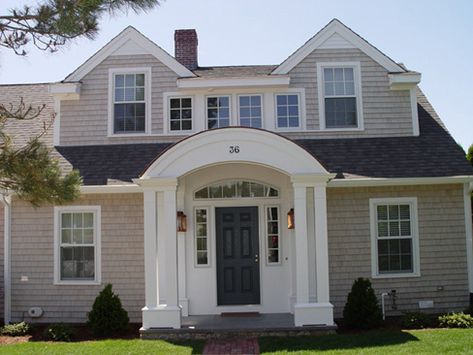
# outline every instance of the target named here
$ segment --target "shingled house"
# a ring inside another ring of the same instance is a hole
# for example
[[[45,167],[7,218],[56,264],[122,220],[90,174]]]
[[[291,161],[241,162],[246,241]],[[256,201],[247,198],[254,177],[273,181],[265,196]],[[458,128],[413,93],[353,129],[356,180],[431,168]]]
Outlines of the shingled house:
[[[392,316],[411,309],[441,312],[465,309],[473,292],[473,268],[470,194],[473,170],[418,86],[422,76],[397,63],[335,19],[279,65],[200,67],[197,60],[197,33],[193,30],[176,30],[175,58],[130,26],[59,83],[0,86],[1,102],[15,102],[21,95],[27,102],[48,104],[37,124],[56,113],[53,129],[44,138],[65,170],[78,169],[83,178],[82,197],[70,205],[33,207],[13,196],[4,196],[3,220],[4,321],[59,322],[84,322],[95,297],[107,282],[113,284],[133,322],[142,322],[144,330],[166,327],[179,328],[188,317],[233,312],[258,312],[262,314],[288,314],[295,326],[312,325],[332,326],[341,313],[354,278],[370,277],[378,296],[388,292],[385,312]],[[8,128],[20,142],[36,129],[31,122],[9,122]]]

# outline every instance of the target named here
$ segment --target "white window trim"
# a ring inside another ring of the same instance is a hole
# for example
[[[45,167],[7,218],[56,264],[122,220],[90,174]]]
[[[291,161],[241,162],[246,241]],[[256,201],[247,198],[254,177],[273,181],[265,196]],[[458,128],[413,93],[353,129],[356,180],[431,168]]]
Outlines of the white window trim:
[[[264,247],[265,253],[265,260],[266,266],[270,267],[275,266],[282,266],[282,237],[281,233],[282,229],[281,224],[282,226],[281,215],[281,205],[263,205],[264,213],[264,234],[265,238],[264,242],[265,248]],[[268,238],[268,219],[267,210],[270,208],[277,208],[278,214],[278,262],[268,262],[269,255]]]
[[[54,207],[54,285],[101,285],[101,206],[61,206],[59,207]],[[80,212],[90,212],[94,214],[94,223],[95,245],[94,249],[95,257],[94,263],[95,263],[95,280],[60,280],[60,241],[61,235],[59,228],[60,228],[61,214],[65,212],[67,213]]]
[[[299,90],[295,91],[277,92],[273,93],[274,113],[274,123],[275,131],[286,132],[297,132],[305,130],[305,90]],[[299,125],[296,127],[278,127],[277,101],[277,97],[281,95],[297,95],[298,97],[299,122]]]
[[[163,131],[164,135],[169,136],[177,136],[190,135],[196,132],[196,116],[197,112],[196,107],[196,100],[195,95],[187,95],[173,92],[163,93],[163,115],[164,119],[163,122]],[[192,116],[192,129],[190,130],[170,131],[170,99],[182,99],[186,98],[191,98],[192,102],[192,108],[191,106]]]
[[[211,255],[210,232],[211,231],[210,224],[210,206],[195,206],[193,212],[193,226],[194,256],[194,268],[211,268]],[[197,253],[198,253],[197,246],[197,226],[196,211],[200,209],[205,211],[206,209],[207,219],[207,264],[198,264],[198,260]]]
[[[404,197],[400,198],[373,198],[369,200],[370,208],[370,223],[371,245],[371,256],[372,278],[382,279],[383,278],[398,278],[419,277],[421,276],[420,269],[419,235],[418,228],[418,206],[416,197]],[[405,273],[380,274],[378,267],[377,235],[376,216],[377,211],[376,207],[379,205],[387,205],[390,204],[410,204],[410,211],[412,235],[413,272]]]
[[[257,128],[258,130],[258,127],[253,127],[241,126],[240,119],[240,97],[249,96],[258,96],[260,97],[261,109],[261,125],[260,129],[264,129],[265,128],[265,124],[264,99],[264,93],[243,93],[236,95],[237,107],[237,118],[238,120],[237,125],[242,127],[249,128]]]
[[[151,67],[139,67],[137,68],[110,68],[109,71],[108,94],[108,138],[137,137],[150,135],[152,131],[151,126],[151,76]],[[115,74],[128,74],[145,74],[145,80],[145,132],[139,133],[114,133],[114,78]]]
[[[318,94],[319,120],[320,130],[333,132],[340,131],[364,131],[364,125],[362,101],[361,69],[360,62],[321,62],[317,64],[317,82]],[[325,94],[323,76],[323,68],[353,68],[355,85],[355,91],[357,110],[357,122],[358,126],[353,128],[326,128],[325,109]]]
[[[229,101],[229,127],[232,126],[233,119],[232,102],[232,95],[230,94],[216,94],[214,95],[207,95],[204,97],[205,103],[204,101],[205,109],[204,115],[205,121],[205,130],[209,130],[208,123],[209,119],[208,114],[208,98],[214,98],[227,97]],[[221,127],[216,127],[219,128]],[[211,128],[214,129],[216,128]]]

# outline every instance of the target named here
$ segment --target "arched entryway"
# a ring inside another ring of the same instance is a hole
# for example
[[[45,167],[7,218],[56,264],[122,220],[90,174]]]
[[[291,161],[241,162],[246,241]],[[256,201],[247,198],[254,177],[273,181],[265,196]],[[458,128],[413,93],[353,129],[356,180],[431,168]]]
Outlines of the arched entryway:
[[[143,309],[143,328],[170,327],[179,328],[182,314],[187,315],[194,290],[188,289],[184,270],[190,272],[183,260],[190,261],[186,251],[186,241],[194,236],[176,232],[176,211],[186,211],[193,227],[196,218],[196,185],[202,187],[206,178],[211,185],[223,180],[229,190],[236,189],[233,193],[228,192],[225,196],[230,197],[226,203],[223,193],[213,201],[210,195],[202,195],[208,199],[201,209],[214,219],[206,219],[214,229],[209,231],[209,241],[215,242],[223,222],[223,215],[249,218],[252,222],[254,233],[258,232],[261,247],[261,225],[268,222],[260,216],[270,213],[280,216],[274,222],[281,223],[281,216],[290,207],[295,209],[294,252],[293,272],[294,278],[294,313],[295,325],[323,324],[333,325],[332,306],[329,302],[326,209],[326,184],[332,176],[311,154],[290,140],[273,133],[257,129],[234,127],[203,132],[190,137],[172,146],[155,160],[136,182],[142,187],[144,192],[145,268],[146,305]],[[242,302],[247,302],[256,308],[265,309],[260,303],[261,296],[254,287],[253,294],[245,298],[240,294],[214,301],[209,296],[209,302],[215,302],[215,308],[209,303],[209,312],[217,312],[233,302],[237,306]],[[264,202],[265,184],[273,186],[270,180],[275,176],[280,176],[283,182],[277,187],[285,198],[273,204]],[[309,301],[310,259],[315,260],[315,300]],[[222,275],[218,260],[218,245],[213,246],[213,264],[208,267],[218,275]],[[309,230],[314,236],[315,248],[309,250]],[[252,196],[245,189],[252,189],[252,180],[255,184],[253,189],[263,189],[263,195],[256,190]],[[259,263],[260,251],[251,256]],[[264,250],[265,263],[269,254],[269,250]],[[252,280],[261,275],[256,273],[248,278]],[[222,286],[217,283],[217,295]],[[262,281],[261,286],[264,293],[266,287]],[[192,249],[191,260],[197,251]],[[207,309],[200,304],[196,309]],[[314,216],[306,217],[311,210]],[[229,221],[226,226],[231,229],[232,225]],[[307,206],[310,200],[313,206]],[[272,205],[276,208],[267,209]],[[240,259],[234,263],[241,263]]]

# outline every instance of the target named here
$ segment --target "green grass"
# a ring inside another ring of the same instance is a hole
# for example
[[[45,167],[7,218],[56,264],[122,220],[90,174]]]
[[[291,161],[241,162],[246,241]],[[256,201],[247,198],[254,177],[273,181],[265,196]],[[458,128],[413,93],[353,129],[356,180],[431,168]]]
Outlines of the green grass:
[[[102,355],[111,354],[115,355],[132,354],[201,354],[203,349],[204,341],[173,342],[160,340],[143,340],[135,339],[133,340],[111,340],[93,341],[73,342],[69,343],[59,342],[32,342],[0,346],[0,354],[49,354],[98,354]]]
[[[316,337],[300,337],[286,338],[266,337],[259,340],[261,354],[310,354],[320,352],[324,354],[414,354],[473,354],[473,329],[434,329],[432,330],[394,331],[375,331],[352,334],[331,335]]]
[[[407,331],[393,330],[364,332],[353,334],[347,334],[312,337],[266,337],[259,340],[261,354],[310,354],[314,353],[333,354],[452,354],[473,354],[473,329],[434,329]],[[134,339],[132,340],[116,340],[86,341],[69,343],[33,342],[0,346],[0,354],[98,354],[102,355],[111,354],[115,355],[122,354],[198,354],[202,353],[204,341],[195,341],[175,342],[159,340],[154,341]]]

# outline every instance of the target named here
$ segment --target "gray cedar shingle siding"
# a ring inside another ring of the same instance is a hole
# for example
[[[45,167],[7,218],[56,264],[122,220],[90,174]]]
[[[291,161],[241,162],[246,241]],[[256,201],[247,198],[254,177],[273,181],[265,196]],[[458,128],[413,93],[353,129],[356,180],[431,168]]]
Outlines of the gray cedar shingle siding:
[[[419,106],[420,137],[413,137],[322,139],[303,139],[294,141],[310,152],[331,173],[343,173],[346,178],[357,176],[396,178],[419,177],[431,177],[465,175],[473,175],[473,169],[466,159],[463,151],[452,138],[424,108]],[[140,175],[152,161],[164,151],[171,144],[161,143],[148,144],[110,145],[73,147],[56,147],[57,151],[76,169],[80,171],[86,185],[100,185],[109,183],[115,180],[129,182]]]

